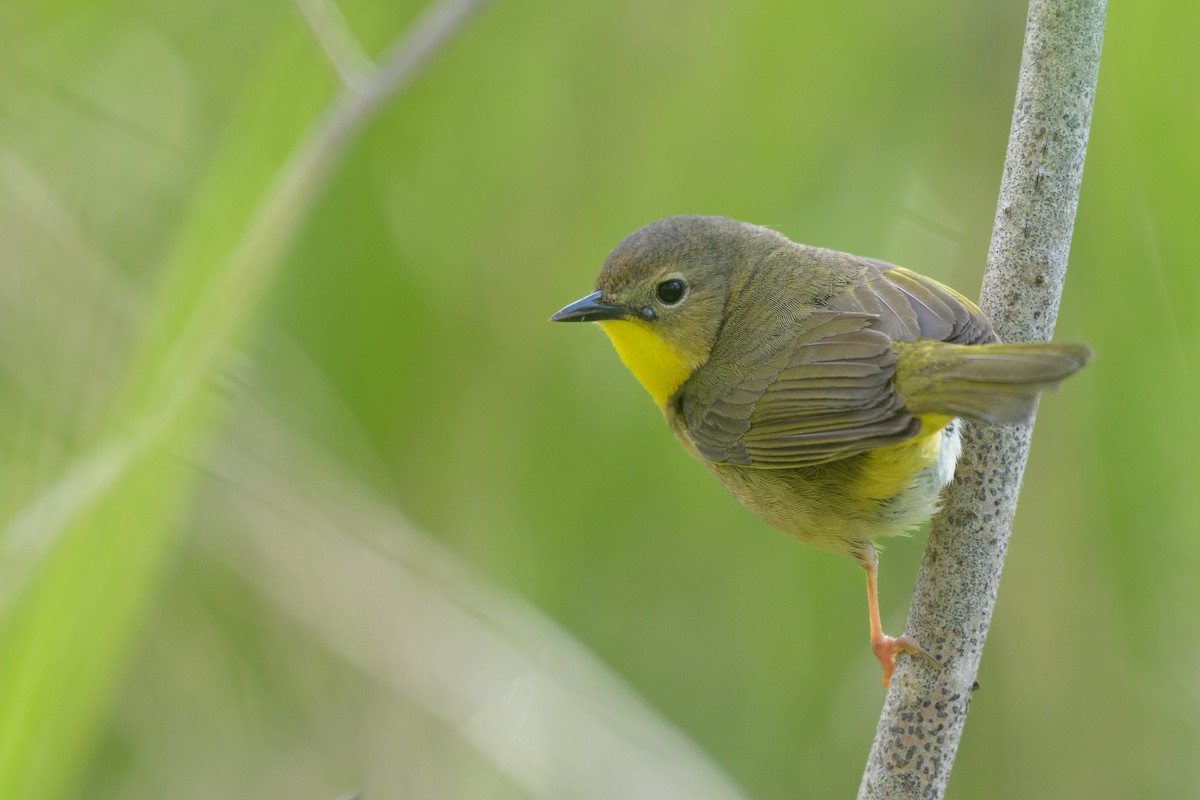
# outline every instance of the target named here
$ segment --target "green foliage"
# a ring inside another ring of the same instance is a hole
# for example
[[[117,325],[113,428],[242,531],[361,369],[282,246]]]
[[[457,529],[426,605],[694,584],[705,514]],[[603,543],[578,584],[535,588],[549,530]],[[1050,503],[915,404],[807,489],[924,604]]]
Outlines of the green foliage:
[[[287,4],[61,1],[0,8],[0,512],[0,797],[333,797],[358,787],[370,796],[575,797],[584,766],[559,757],[556,774],[528,773],[539,705],[495,698],[561,696],[579,720],[669,720],[753,798],[849,796],[857,785],[881,701],[858,567],[785,540],[738,507],[682,452],[597,330],[547,326],[548,314],[588,291],[605,253],[627,232],[667,213],[718,213],[774,226],[795,239],[904,263],[973,295],[979,285],[1013,99],[1024,11],[1015,4],[909,6],[658,2],[494,4],[356,139],[307,214],[301,197],[270,228],[254,218],[289,156],[336,91],[335,74]],[[1112,9],[1059,339],[1089,342],[1097,360],[1043,402],[1005,580],[951,790],[964,797],[1186,796],[1200,709],[1194,686],[1197,532],[1200,425],[1192,411],[1200,342],[1195,326],[1200,69],[1194,3]],[[885,625],[898,631],[920,553],[918,540],[890,542],[881,566]],[[355,0],[341,8],[366,47],[377,54],[419,7]],[[566,654],[571,646],[517,596],[572,633],[646,701],[639,706]],[[459,639],[429,631],[436,621],[472,618],[492,633]],[[462,645],[444,684],[428,682],[429,659]],[[520,654],[527,678],[493,680],[500,652]],[[391,591],[401,579],[423,588],[399,608]],[[702,759],[660,731],[681,763]]]

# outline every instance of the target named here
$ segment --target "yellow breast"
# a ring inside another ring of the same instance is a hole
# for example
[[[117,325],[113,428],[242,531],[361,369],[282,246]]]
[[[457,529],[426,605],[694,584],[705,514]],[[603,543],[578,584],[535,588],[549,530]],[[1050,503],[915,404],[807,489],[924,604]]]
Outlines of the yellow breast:
[[[858,485],[856,494],[866,500],[882,500],[892,498],[900,494],[909,487],[920,473],[934,465],[939,456],[942,430],[951,422],[953,418],[937,415],[925,415],[920,418],[922,423],[921,432],[915,437],[906,441],[872,450],[867,455],[867,461]]]
[[[611,340],[621,360],[653,398],[661,408],[697,367],[699,363],[660,337],[650,324],[637,320],[606,320],[598,323]]]

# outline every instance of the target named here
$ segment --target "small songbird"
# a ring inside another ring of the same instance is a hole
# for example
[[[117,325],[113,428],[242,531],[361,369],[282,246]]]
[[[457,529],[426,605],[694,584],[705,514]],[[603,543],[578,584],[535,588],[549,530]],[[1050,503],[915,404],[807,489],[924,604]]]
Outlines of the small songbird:
[[[878,617],[876,537],[904,533],[933,515],[961,450],[958,417],[1004,425],[1029,419],[1039,393],[1080,369],[1092,355],[1088,347],[1075,344],[1001,344],[984,312],[964,296],[930,278],[884,262],[798,244],[769,229],[722,218],[681,216],[659,220],[628,236],[608,257],[591,294],[561,309],[550,321],[599,322],[623,361],[656,402],[679,442],[746,507],[783,533],[817,547],[852,557],[866,570],[871,643],[888,685],[898,652],[929,654],[908,636],[885,636]]]

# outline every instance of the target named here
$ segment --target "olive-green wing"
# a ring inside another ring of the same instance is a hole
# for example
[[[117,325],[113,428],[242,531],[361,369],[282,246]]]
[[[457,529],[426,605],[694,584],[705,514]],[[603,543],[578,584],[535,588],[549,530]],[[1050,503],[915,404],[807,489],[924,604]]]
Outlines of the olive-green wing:
[[[872,314],[878,317],[877,327],[896,341],[936,340],[959,344],[979,344],[999,341],[990,322],[974,303],[954,290],[932,279],[909,270],[882,262],[863,259],[864,279],[827,301],[828,307],[839,310]]]
[[[888,335],[873,327],[875,315],[821,310],[796,323],[786,338],[776,339],[774,348],[756,358],[741,359],[717,352],[692,376],[681,396],[680,411],[688,431],[700,452],[711,461],[769,468],[788,468],[821,464],[912,437],[921,424],[908,413],[892,382],[896,357]]]
[[[735,320],[726,326],[743,328],[739,336],[723,335],[708,362],[693,375],[681,395],[679,413],[699,452],[712,461],[767,468],[793,468],[829,462],[911,438],[920,430],[920,422],[906,409],[893,381],[897,356],[892,341],[938,340],[964,345],[998,341],[989,321],[974,303],[936,281],[896,266],[862,259],[860,279],[847,284],[819,310],[802,320],[770,314],[770,323],[753,335]]]

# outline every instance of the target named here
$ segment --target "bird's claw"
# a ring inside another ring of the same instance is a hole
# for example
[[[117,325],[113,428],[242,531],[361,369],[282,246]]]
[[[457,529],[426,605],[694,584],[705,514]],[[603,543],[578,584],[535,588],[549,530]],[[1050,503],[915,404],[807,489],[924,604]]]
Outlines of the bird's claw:
[[[918,654],[923,656],[935,665],[939,671],[943,669],[942,663],[910,636],[891,637],[886,635],[881,635],[871,643],[873,653],[880,662],[883,670],[882,682],[885,687],[889,686],[891,678],[895,665],[895,656],[900,653]]]

